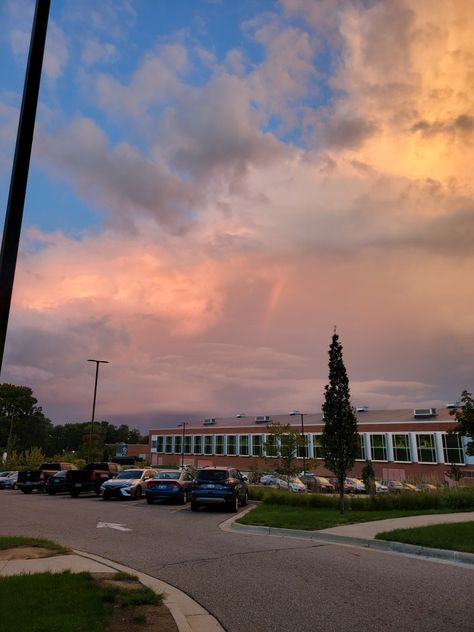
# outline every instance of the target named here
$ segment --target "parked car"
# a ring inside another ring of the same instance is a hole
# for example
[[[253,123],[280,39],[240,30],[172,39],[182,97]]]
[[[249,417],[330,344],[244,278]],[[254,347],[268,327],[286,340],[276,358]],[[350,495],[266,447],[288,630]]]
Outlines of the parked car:
[[[303,483],[299,477],[294,476],[289,478],[288,483],[288,489],[293,492],[296,493],[302,493],[307,492],[307,488],[305,484]]]
[[[389,490],[387,486],[378,481],[375,481],[375,485],[376,493],[387,493]]]
[[[68,487],[66,481],[67,470],[60,470],[60,471],[50,476],[46,482],[45,487],[45,491],[50,495],[54,495],[57,493],[63,493],[68,492]]]
[[[94,462],[86,465],[83,469],[79,470],[69,471],[66,476],[66,482],[68,491],[71,497],[76,498],[82,493],[88,493],[93,492],[97,497],[100,493],[101,485],[118,474],[122,469],[121,465],[111,462]]]
[[[113,497],[120,498],[125,498],[137,500],[141,498],[147,482],[156,475],[157,471],[147,468],[142,468],[138,469],[131,469],[120,471],[116,477],[104,482],[100,488],[100,494],[104,500],[108,500]]]
[[[6,471],[0,473],[0,489],[16,489],[17,484],[18,472],[16,471]]]
[[[388,491],[394,493],[403,493],[407,491],[401,481],[384,480],[383,479],[382,484],[387,487]]]
[[[145,489],[144,488],[147,503],[152,504],[157,500],[173,500],[185,504],[190,500],[192,487],[194,479],[191,473],[185,470],[159,470],[152,478],[148,480]]]
[[[363,494],[367,493],[366,488],[362,480],[355,478],[347,477],[345,481],[345,491],[348,493],[359,494]]]
[[[246,506],[248,502],[248,485],[240,471],[234,468],[228,467],[212,467],[199,469],[193,485],[191,497],[191,511],[198,511],[201,505],[220,504],[237,513],[239,506]]]
[[[416,487],[421,491],[430,492],[434,492],[438,491],[438,487],[435,485],[430,483],[422,482],[418,483]]]
[[[42,493],[45,489],[45,485],[48,478],[60,470],[76,470],[77,466],[71,463],[59,462],[42,463],[38,468],[30,469],[19,472],[17,482],[17,486],[23,493],[28,494],[35,490]]]
[[[411,492],[416,492],[418,493],[422,491],[413,484],[407,482],[403,482],[403,485],[406,491]]]
[[[275,485],[276,483],[276,479],[277,477],[273,474],[266,474],[260,477],[260,483],[264,485]]]

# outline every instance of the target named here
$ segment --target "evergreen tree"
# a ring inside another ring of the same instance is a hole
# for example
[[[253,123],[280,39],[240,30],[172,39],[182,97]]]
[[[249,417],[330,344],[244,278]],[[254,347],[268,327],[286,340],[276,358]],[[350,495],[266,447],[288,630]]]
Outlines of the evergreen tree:
[[[343,360],[342,347],[335,331],[329,350],[329,383],[325,387],[325,400],[322,406],[324,421],[324,427],[322,437],[322,447],[325,465],[328,469],[334,473],[338,483],[340,512],[344,514],[344,484],[347,473],[353,465],[357,455],[358,443],[358,433],[356,416],[350,402],[350,396],[349,381]]]
[[[455,418],[457,425],[451,432],[459,435],[468,437],[472,440],[467,444],[466,451],[468,455],[474,456],[474,400],[471,393],[466,390],[463,390],[461,398],[461,407],[450,412]]]

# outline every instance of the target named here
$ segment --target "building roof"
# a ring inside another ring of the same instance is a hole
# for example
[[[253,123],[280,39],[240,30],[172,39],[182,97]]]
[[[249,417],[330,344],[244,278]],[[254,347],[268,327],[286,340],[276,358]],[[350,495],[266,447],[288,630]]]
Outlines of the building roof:
[[[251,429],[262,428],[262,433],[269,423],[289,424],[296,427],[301,427],[301,421],[300,412],[293,415],[288,414],[264,415],[257,416],[253,415],[234,417],[211,418],[196,421],[186,422],[186,432],[199,430],[215,432],[220,429],[240,429],[247,428]],[[450,409],[444,408],[438,408],[435,415],[423,417],[415,417],[413,409],[385,410],[360,412],[356,413],[358,424],[362,426],[373,424],[420,424],[420,428],[428,422],[433,423],[455,423]],[[303,413],[303,421],[305,428],[313,426],[324,426],[323,415],[320,411],[319,413]],[[180,431],[178,424],[172,426],[156,428],[148,432],[162,434],[171,431],[175,434]],[[257,417],[262,420],[257,422]]]

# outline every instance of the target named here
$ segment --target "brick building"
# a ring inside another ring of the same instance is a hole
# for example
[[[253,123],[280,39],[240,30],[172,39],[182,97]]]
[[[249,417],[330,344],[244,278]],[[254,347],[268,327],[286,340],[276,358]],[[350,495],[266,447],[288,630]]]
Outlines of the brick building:
[[[474,457],[466,456],[467,439],[446,433],[456,425],[448,408],[438,409],[393,410],[371,411],[364,405],[357,409],[358,427],[360,438],[359,455],[350,474],[359,477],[366,458],[371,459],[378,479],[395,480],[449,482],[445,474],[454,465],[463,473],[463,483],[474,484]],[[298,433],[304,431],[306,442],[306,459],[321,459],[321,436],[324,424],[321,412],[302,414],[297,411],[291,415],[272,415],[248,416],[241,414],[233,418],[212,418],[173,427],[149,430],[149,462],[153,465],[177,464],[181,462],[198,467],[210,465],[233,465],[244,471],[254,469],[272,471],[272,456],[265,453],[269,423],[291,424]],[[320,460],[311,469],[319,474],[329,474]],[[302,467],[303,461],[303,448],[299,448],[298,456]]]

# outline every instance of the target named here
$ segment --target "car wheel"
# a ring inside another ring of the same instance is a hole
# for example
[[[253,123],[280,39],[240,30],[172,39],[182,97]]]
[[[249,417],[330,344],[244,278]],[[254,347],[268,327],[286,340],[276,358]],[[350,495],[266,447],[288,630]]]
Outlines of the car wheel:
[[[30,494],[32,490],[30,489],[22,489],[22,492],[25,494]]]
[[[12,488],[12,490],[16,490],[17,488],[16,483],[13,483],[11,490]]]
[[[148,496],[147,495],[146,500],[147,504],[152,505],[154,503],[154,499]]]
[[[241,503],[241,506],[245,506],[244,507],[248,505],[248,492],[246,491],[244,495],[244,497]]]
[[[191,510],[194,511],[198,511],[199,509],[199,503],[198,503],[195,501],[191,501]]]
[[[188,492],[187,490],[184,490],[182,494],[179,498],[179,503],[183,505],[187,503],[189,499]]]
[[[77,498],[78,497],[80,493],[79,490],[74,490],[69,492],[71,497],[73,498]]]
[[[57,493],[53,490],[46,492],[50,495],[54,495]]]
[[[105,501],[109,501],[110,499],[110,495],[106,493],[105,492],[102,496],[102,499]]]
[[[134,499],[137,500],[141,499],[142,497],[142,488],[141,486],[137,486],[137,487],[134,494]]]
[[[236,513],[238,512],[239,508],[239,499],[238,494],[237,494],[234,499],[231,500],[228,504],[228,510],[233,512]]]

